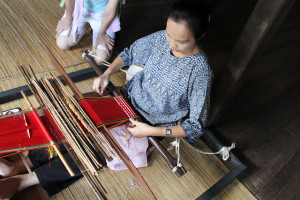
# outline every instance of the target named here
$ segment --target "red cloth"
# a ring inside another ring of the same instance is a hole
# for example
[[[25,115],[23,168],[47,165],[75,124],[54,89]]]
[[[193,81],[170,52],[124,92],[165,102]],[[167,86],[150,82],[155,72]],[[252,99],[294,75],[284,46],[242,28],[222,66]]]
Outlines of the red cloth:
[[[13,114],[0,117],[0,128],[1,126],[0,135],[0,154],[3,154],[18,151],[23,151],[36,148],[40,148],[50,146],[55,142],[61,142],[65,139],[63,135],[58,128],[47,110],[43,110],[44,116],[39,117],[34,109],[30,109]],[[28,128],[30,133],[30,138],[29,138],[27,130]],[[27,126],[25,124],[24,115],[25,115]]]
[[[21,151],[25,151],[36,148],[42,148],[50,146],[54,143],[65,141],[65,138],[55,123],[48,110],[44,109],[43,110],[44,115],[39,117],[34,109],[31,109],[23,111],[17,113],[0,117],[0,157],[4,157],[13,152]],[[134,111],[130,107],[122,96],[116,97],[91,97],[80,99],[78,101],[98,128],[105,125],[112,126],[121,122],[126,122],[129,118],[133,118],[137,117]],[[26,127],[23,114],[25,115],[28,126]],[[28,128],[30,132],[30,139],[27,130]]]
[[[128,121],[129,118],[137,118],[136,114],[121,95],[116,97],[89,97],[83,98],[78,100],[82,107],[90,117],[94,123],[98,128],[105,125],[108,126],[108,127],[123,121]]]

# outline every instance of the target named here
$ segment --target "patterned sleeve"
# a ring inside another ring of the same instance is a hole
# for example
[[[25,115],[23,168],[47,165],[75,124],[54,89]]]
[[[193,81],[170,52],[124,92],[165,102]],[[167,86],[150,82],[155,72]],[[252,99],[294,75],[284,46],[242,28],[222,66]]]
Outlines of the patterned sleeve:
[[[151,56],[152,52],[154,49],[160,42],[158,41],[161,35],[162,35],[162,31],[158,31],[160,32],[157,32],[137,40],[128,48],[125,48],[119,55],[123,60],[125,64],[125,66],[129,66],[133,64],[140,65],[145,65],[145,64],[150,56]]]
[[[205,128],[207,120],[209,107],[210,97],[211,84],[213,75],[212,72],[206,63],[201,63],[207,66],[205,70],[200,71],[192,73],[191,78],[188,94],[189,110],[189,114],[186,118],[181,125],[188,138],[189,141],[193,142],[199,137],[203,134],[203,129]]]

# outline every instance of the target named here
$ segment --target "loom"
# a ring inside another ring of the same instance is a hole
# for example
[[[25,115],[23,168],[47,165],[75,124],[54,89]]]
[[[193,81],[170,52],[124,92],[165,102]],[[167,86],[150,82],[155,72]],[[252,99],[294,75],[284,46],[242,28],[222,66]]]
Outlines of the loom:
[[[58,77],[53,75],[51,81],[45,78],[37,79],[32,70],[33,77],[29,74],[28,70],[21,66],[20,69],[27,82],[29,87],[39,103],[41,107],[37,109],[33,108],[25,93],[21,92],[28,105],[29,109],[0,117],[0,125],[2,128],[0,135],[0,157],[4,157],[21,152],[38,148],[53,147],[72,177],[73,173],[56,145],[63,144],[68,148],[73,159],[99,199],[105,199],[105,190],[101,184],[94,176],[103,167],[103,162],[98,154],[93,144],[95,144],[107,160],[111,160],[111,154],[124,161],[124,162],[148,195],[150,199],[156,199],[149,187],[131,161],[110,133],[108,128],[125,123],[131,118],[138,118],[135,112],[127,103],[117,88],[110,82],[107,89],[113,96],[99,97],[81,94],[80,92],[48,48],[45,49],[52,63],[73,92],[73,95],[67,90]],[[157,148],[171,169],[176,166],[176,159],[153,137],[148,137],[149,141]],[[84,59],[88,62],[99,76],[105,71],[107,67],[97,65],[94,60],[86,51],[82,51]],[[174,172],[178,177],[182,176],[187,171],[181,166]],[[107,148],[103,148],[104,143]]]

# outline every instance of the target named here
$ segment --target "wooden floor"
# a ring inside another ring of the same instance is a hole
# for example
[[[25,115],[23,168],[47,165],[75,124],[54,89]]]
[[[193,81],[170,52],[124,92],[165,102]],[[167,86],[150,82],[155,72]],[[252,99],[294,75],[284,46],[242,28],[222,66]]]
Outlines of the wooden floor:
[[[273,199],[300,199],[300,176],[299,172],[300,156],[299,152],[300,130],[300,61],[299,57],[300,47],[300,25],[300,2],[296,0],[296,3],[269,44],[247,72],[243,78],[243,84],[229,109],[215,126],[210,128],[227,146],[233,141],[238,144],[234,152],[245,164],[248,169],[238,178],[256,198],[264,200]],[[80,54],[80,48],[90,49],[91,33],[87,33],[83,40],[71,51],[63,52],[55,47],[55,27],[64,10],[58,7],[59,0],[33,1],[24,0],[20,1],[13,1],[5,0],[0,2],[1,11],[0,30],[0,74],[1,86],[0,91],[5,91],[23,85],[24,81],[17,69],[17,65],[31,65],[40,77],[46,75],[48,71],[55,71],[43,51],[44,46],[48,46],[68,72],[74,71],[88,67],[83,61]],[[226,1],[218,1],[211,17],[211,25],[203,44],[215,75],[217,75],[222,67],[226,62],[235,43],[255,5],[258,0],[251,0],[241,1],[230,0]],[[131,0],[123,7],[121,16],[122,30],[116,42],[115,54],[140,37],[158,30],[164,29],[165,23],[165,12],[174,0]],[[85,183],[83,179],[52,199],[92,199],[91,193],[82,191]],[[216,197],[216,199],[249,199],[254,197],[239,196],[247,194],[247,190],[237,180]],[[47,199],[43,190],[34,187],[29,189],[15,199]],[[115,192],[125,198],[127,188],[130,183],[130,175],[124,175],[124,184],[120,190]],[[154,153],[149,162],[152,168],[160,166],[160,158]],[[9,108],[23,104],[21,100],[4,104],[0,100],[1,108]],[[216,158],[212,163],[217,169],[226,170]],[[131,190],[129,199],[133,199],[142,192]],[[87,91],[89,87],[85,85],[81,89]],[[116,84],[122,84],[117,81],[122,75],[114,80]],[[173,199],[168,197],[158,196],[162,199]],[[195,194],[191,195],[187,199],[194,199]],[[168,176],[168,180],[173,180],[173,176]],[[193,165],[187,160],[187,166]],[[199,189],[198,194],[205,190]],[[165,175],[170,172],[161,172]],[[140,171],[149,170],[145,168]],[[214,159],[209,157],[204,159]],[[238,196],[233,197],[233,193]],[[181,195],[178,199],[183,199]]]
[[[58,6],[59,0],[33,1],[24,0],[20,1],[8,1],[5,0],[0,2],[1,12],[1,25],[0,54],[2,58],[0,61],[0,68],[1,92],[25,85],[25,81],[18,70],[18,66],[22,65],[26,66],[31,65],[37,76],[40,77],[49,76],[49,72],[56,73],[43,49],[48,46],[57,59],[65,68],[68,73],[89,67],[89,65],[81,58],[80,49],[88,49],[92,47],[90,43],[91,39],[91,31],[87,32],[82,42],[70,51],[64,53],[55,46],[55,29],[57,22],[63,13],[63,9]],[[183,143],[181,153],[182,162],[188,171],[183,177],[179,178],[173,174],[161,157],[154,151],[149,158],[149,167],[138,169],[158,199],[194,199],[198,197],[228,172],[228,170],[216,156],[198,154]],[[122,11],[122,26],[124,27],[120,36],[117,41],[115,53],[138,38],[146,34],[164,28],[164,23],[163,14],[158,15],[159,11],[167,9],[172,1],[166,1],[162,2],[158,1],[132,1],[126,5]],[[148,199],[140,187],[130,190],[128,189],[134,182],[133,176],[128,170],[118,171],[114,171],[107,169],[103,169],[98,176],[99,180],[104,186],[107,191],[107,199]],[[60,193],[50,198],[40,186],[35,186],[27,189],[17,195],[14,199],[95,199],[95,196],[84,179],[82,179]],[[256,199],[241,182],[236,179],[214,198],[215,199]],[[16,107],[27,108],[23,99],[5,103],[1,103],[1,109],[4,110]],[[90,91],[93,79],[90,79],[76,84],[82,93]],[[113,77],[113,82],[116,86],[124,84],[124,74],[121,72]],[[208,147],[200,140],[198,144],[202,150],[210,151]],[[135,14],[139,15],[138,19],[133,13],[138,8],[148,9],[146,13],[139,9]],[[39,106],[31,95],[29,98],[34,106]],[[151,23],[156,25],[145,24],[143,18],[152,21]],[[169,141],[165,141],[164,145],[168,146]],[[144,31],[138,31],[139,28]]]
[[[259,199],[300,199],[300,145],[300,56],[300,1],[296,2],[280,26],[277,32],[266,46],[262,54],[260,54],[246,72],[242,79],[243,83],[229,107],[219,122],[212,127],[214,133],[224,142],[228,144],[233,141],[237,142],[237,147],[234,151],[247,167],[247,169],[239,178],[252,193]],[[245,1],[239,3],[236,1],[226,1],[226,5],[220,2],[216,9],[216,18],[220,17],[224,20],[218,20],[211,31],[219,30],[224,34],[224,30],[216,29],[219,27],[218,23],[224,22],[223,26],[228,26],[229,37],[233,37],[240,27],[239,23],[246,16],[250,14],[256,1]],[[232,8],[238,7],[230,16],[221,11],[225,8]],[[212,51],[212,58],[216,55],[224,55]],[[227,41],[223,43],[230,44],[231,40]],[[229,26],[229,18],[232,24]],[[242,19],[237,19],[239,15]],[[214,65],[216,70],[218,65]]]

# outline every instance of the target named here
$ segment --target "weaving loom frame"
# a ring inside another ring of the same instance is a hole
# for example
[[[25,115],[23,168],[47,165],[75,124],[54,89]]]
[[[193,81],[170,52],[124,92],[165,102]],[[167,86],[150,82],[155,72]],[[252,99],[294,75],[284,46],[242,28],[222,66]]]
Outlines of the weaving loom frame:
[[[228,165],[230,165],[229,172],[212,186],[197,198],[197,200],[206,200],[210,199],[220,192],[223,189],[236,178],[238,177],[238,175],[246,169],[246,166],[230,151],[230,156],[228,161],[223,162],[229,169]],[[22,86],[5,91],[0,93],[0,104],[6,103],[13,100],[21,99],[22,96],[19,91],[23,90],[28,96],[32,94],[28,86]],[[207,145],[214,151],[218,151],[224,146],[218,138],[208,129],[206,129],[205,132],[201,138],[205,143]],[[83,69],[78,71],[69,73],[69,77],[75,82],[77,82],[98,76],[97,75],[91,66],[90,68]],[[61,77],[59,77],[61,81],[65,84],[65,83]]]
[[[196,199],[199,200],[208,200],[215,196],[217,194],[230,183],[236,178],[239,177],[237,176],[247,168],[246,167],[232,152],[228,153],[230,154],[229,159],[226,161],[222,161],[221,157],[217,157],[225,164],[228,164],[226,165],[227,169],[229,167],[227,165],[231,165],[231,166],[228,173],[207,190]],[[212,151],[218,151],[224,146],[218,138],[208,129],[206,129],[201,137],[201,138],[208,147],[210,147]]]

